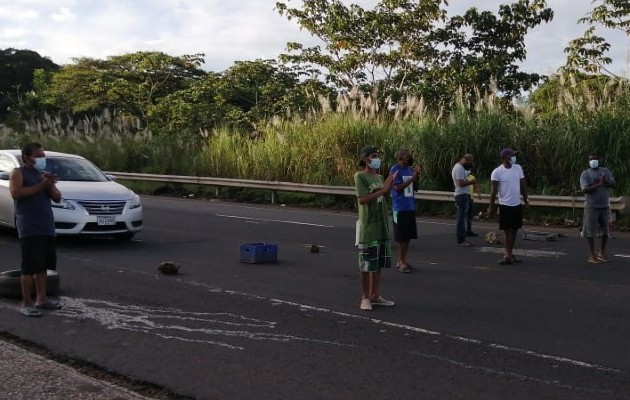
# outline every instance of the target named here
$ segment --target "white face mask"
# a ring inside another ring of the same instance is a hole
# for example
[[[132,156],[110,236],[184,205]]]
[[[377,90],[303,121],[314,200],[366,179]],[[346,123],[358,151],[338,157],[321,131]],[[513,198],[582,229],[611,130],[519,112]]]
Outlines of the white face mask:
[[[511,156],[510,160],[510,164],[516,164],[517,160],[516,156]]]
[[[37,170],[41,170],[40,171],[45,169],[47,164],[46,157],[39,157],[34,159],[34,165]]]
[[[381,166],[381,159],[379,158],[373,158],[375,159],[370,159],[368,166],[373,169],[378,170]]]
[[[598,167],[599,165],[599,161],[596,159],[594,159],[589,161],[589,166],[593,169],[599,168]]]

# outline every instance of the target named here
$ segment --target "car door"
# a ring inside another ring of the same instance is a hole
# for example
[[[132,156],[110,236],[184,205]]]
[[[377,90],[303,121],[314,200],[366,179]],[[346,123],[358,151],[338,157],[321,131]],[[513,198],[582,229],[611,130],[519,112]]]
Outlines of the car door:
[[[9,177],[12,170],[18,166],[12,157],[6,154],[0,153],[0,225],[14,227],[14,201],[9,190]]]

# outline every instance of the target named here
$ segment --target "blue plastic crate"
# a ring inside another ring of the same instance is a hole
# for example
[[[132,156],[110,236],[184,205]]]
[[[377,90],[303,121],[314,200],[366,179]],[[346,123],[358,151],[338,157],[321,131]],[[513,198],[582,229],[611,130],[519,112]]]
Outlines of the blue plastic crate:
[[[240,245],[240,261],[244,263],[250,263],[254,264],[261,263],[272,263],[277,261],[277,245],[270,243],[246,243]]]

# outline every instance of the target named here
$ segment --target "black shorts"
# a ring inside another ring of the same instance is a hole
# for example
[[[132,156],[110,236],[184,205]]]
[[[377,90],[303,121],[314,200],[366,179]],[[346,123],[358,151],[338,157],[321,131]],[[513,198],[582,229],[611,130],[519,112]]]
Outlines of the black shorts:
[[[509,206],[499,205],[499,222],[500,230],[517,230],[522,227],[523,217],[522,205],[514,206]]]
[[[397,214],[397,222],[394,222],[393,226],[394,228],[394,240],[399,243],[408,241],[412,239],[417,239],[416,215],[415,211],[399,211]]]
[[[21,244],[22,258],[21,271],[22,275],[32,275],[41,273],[45,273],[47,269],[56,270],[56,261],[55,236],[34,236],[32,237],[21,238]]]

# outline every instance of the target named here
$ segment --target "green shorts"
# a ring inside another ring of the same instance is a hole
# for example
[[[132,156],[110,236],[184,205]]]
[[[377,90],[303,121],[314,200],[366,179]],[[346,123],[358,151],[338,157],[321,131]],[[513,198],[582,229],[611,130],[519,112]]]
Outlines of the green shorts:
[[[391,248],[388,240],[376,241],[365,243],[361,243],[358,245],[359,251],[359,269],[363,272],[377,272],[384,268],[391,268]]]

